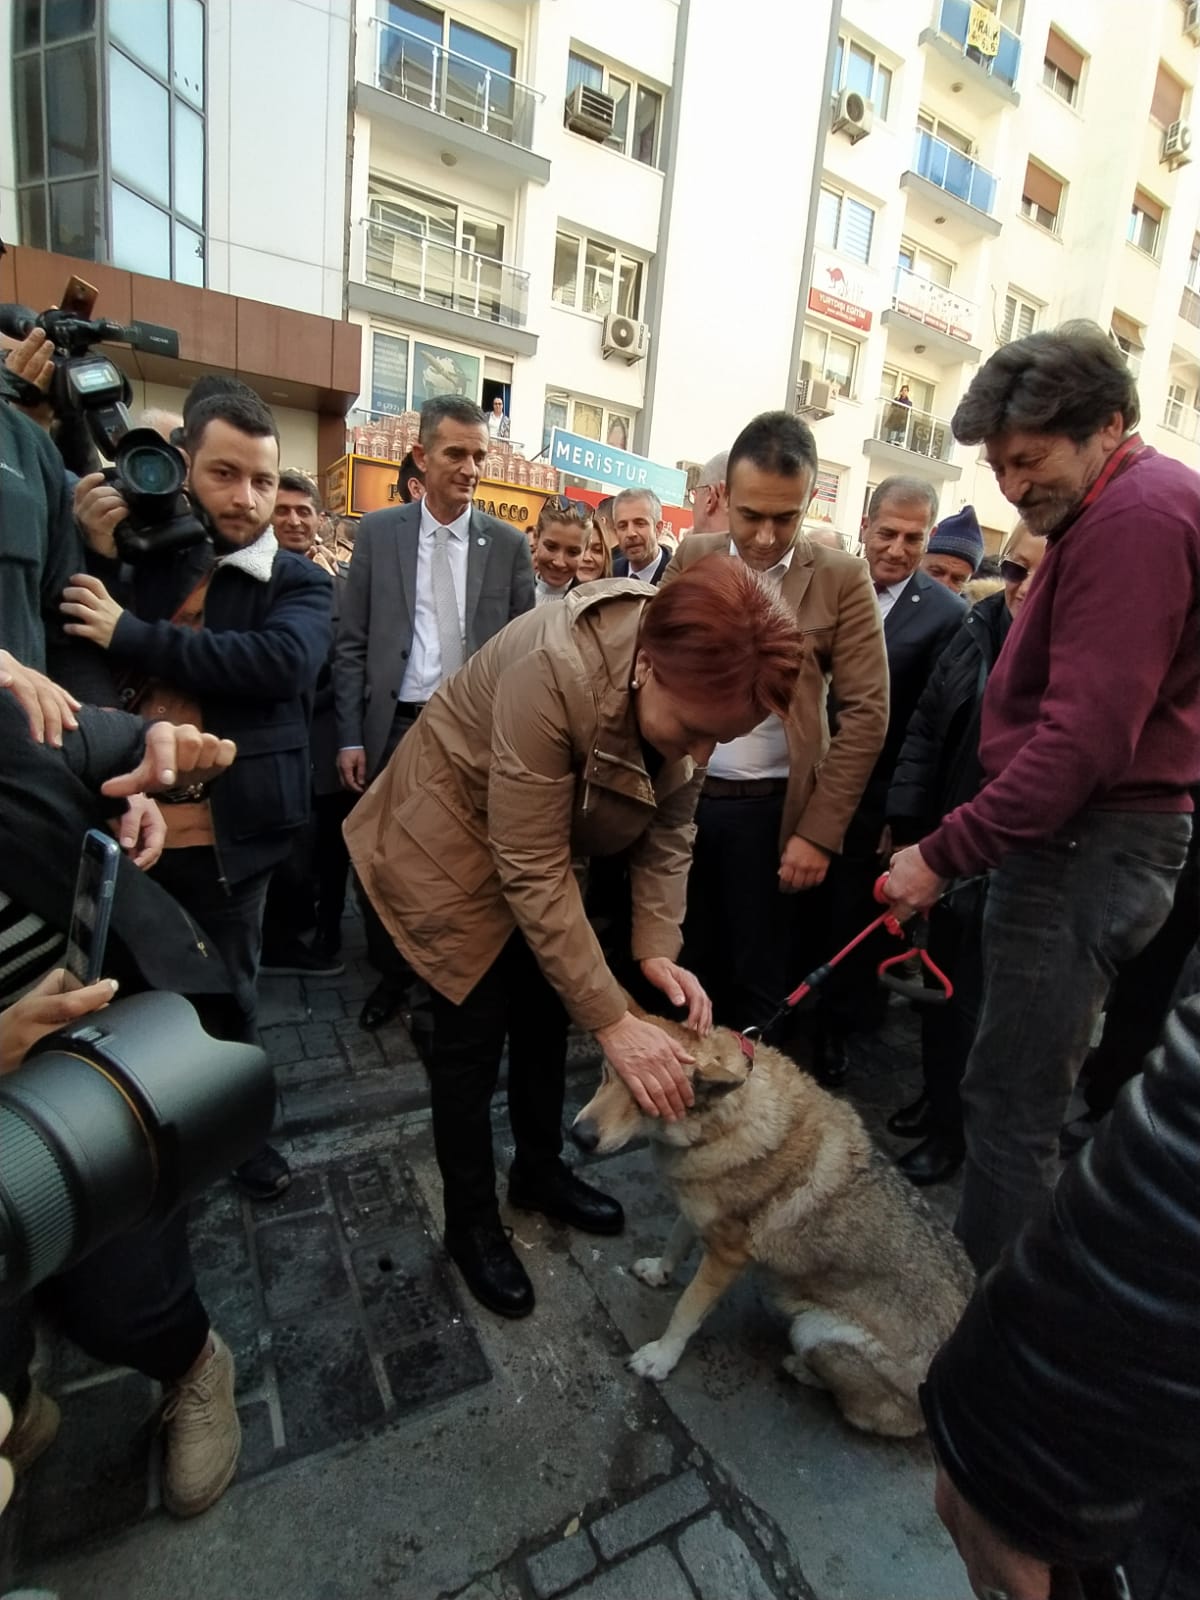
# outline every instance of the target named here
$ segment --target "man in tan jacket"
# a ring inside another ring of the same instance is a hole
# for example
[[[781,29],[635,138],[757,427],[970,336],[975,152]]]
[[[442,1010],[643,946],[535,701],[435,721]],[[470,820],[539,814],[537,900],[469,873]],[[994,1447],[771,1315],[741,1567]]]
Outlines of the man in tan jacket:
[[[739,1028],[764,1021],[802,974],[792,971],[797,905],[793,895],[819,886],[838,851],[884,741],[888,720],[888,669],[879,610],[865,562],[809,541],[800,529],[816,483],[818,456],[812,432],[790,412],[760,414],[745,427],[730,451],[725,481],[730,534],[693,535],[681,542],[663,582],[714,552],[735,553],[778,590],[802,629],[807,650],[787,721],[770,716],[746,737],[718,746],[710,760],[696,818],[698,830],[688,888],[685,958],[710,990],[716,1021]],[[837,701],[837,728],[831,734],[828,698]]]

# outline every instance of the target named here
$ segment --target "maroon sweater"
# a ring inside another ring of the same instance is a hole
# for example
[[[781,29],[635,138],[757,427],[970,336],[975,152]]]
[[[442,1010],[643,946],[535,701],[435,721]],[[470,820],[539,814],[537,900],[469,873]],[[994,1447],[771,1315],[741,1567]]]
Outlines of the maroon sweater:
[[[1191,812],[1189,789],[1200,781],[1200,474],[1148,448],[1116,475],[1065,532],[1051,536],[1047,551],[988,683],[982,715],[980,757],[986,785],[973,800],[952,812],[919,846],[924,859],[940,877],[969,876],[1050,838],[1086,808],[1128,812]]]

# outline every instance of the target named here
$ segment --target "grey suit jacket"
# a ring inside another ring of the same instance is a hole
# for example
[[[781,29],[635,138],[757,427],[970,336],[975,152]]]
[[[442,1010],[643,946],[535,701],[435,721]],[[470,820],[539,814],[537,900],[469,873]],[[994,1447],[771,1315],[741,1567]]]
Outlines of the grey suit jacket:
[[[360,523],[341,599],[334,662],[334,690],[339,748],[364,746],[369,776],[377,771],[390,729],[414,634],[420,505],[415,503],[368,514]],[[527,540],[519,529],[473,509],[470,520],[465,618],[467,655],[474,652],[515,617],[534,607],[534,576]]]

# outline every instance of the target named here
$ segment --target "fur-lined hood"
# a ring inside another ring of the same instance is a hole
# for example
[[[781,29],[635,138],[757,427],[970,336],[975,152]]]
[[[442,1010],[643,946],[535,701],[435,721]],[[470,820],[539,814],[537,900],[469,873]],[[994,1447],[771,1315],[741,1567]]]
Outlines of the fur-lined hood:
[[[217,569],[229,567],[238,570],[263,583],[269,583],[272,575],[275,557],[279,548],[273,528],[269,527],[252,543],[220,558],[216,564]]]

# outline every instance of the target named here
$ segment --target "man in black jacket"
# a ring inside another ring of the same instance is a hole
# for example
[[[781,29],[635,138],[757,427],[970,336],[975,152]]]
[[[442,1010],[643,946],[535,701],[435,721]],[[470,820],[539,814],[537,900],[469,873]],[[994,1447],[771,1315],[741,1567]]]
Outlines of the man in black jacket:
[[[986,682],[1046,549],[1046,540],[1019,524],[1006,546],[1002,566],[1006,588],[977,603],[940,656],[910,722],[889,791],[887,815],[894,848],[916,843],[953,809],[975,797],[983,781],[978,752],[983,699]],[[965,882],[931,909],[929,920],[928,954],[953,982],[954,994],[945,1006],[927,1005],[921,1011],[923,1092],[916,1101],[897,1110],[887,1127],[897,1135],[922,1141],[898,1161],[899,1170],[919,1186],[949,1179],[962,1163],[965,1152],[959,1087],[976,1030],[982,995],[982,922],[985,890],[982,882]]]
[[[1145,1072],[1124,1091],[1108,1122],[1056,1185],[1048,1215],[1028,1225],[976,1293],[955,1333],[935,1358],[921,1398],[939,1467],[937,1506],[965,1561],[974,1592],[1021,1600],[1048,1600],[1054,1565],[1085,1570],[1121,1560],[1134,1600],[1192,1600],[1200,1591],[1200,1528],[1195,1509],[1200,1488],[1200,1342],[1195,1333],[1200,1242],[1200,949],[1180,985],[1188,997],[1177,1007]],[[1118,1594],[1112,1586],[1084,1592]]]
[[[167,845],[154,875],[199,921],[226,961],[242,1016],[237,1036],[254,1042],[263,908],[271,870],[289,854],[293,835],[308,819],[310,799],[309,724],[315,683],[331,643],[330,577],[301,556],[279,550],[270,526],[278,480],[278,434],[269,410],[242,394],[215,394],[189,411],[184,447],[189,459],[189,494],[211,530],[210,541],[136,566],[127,581],[113,558],[112,532],[126,512],[116,488],[84,479],[77,512],[93,554],[93,571],[68,585],[63,605],[68,631],[101,645],[124,674],[126,704],[146,715],[195,724],[236,741],[240,757],[229,777],[209,794],[202,786],[166,795]],[[238,1173],[240,1185],[254,1198],[269,1199],[287,1187],[288,1171],[282,1157],[267,1147]]]

